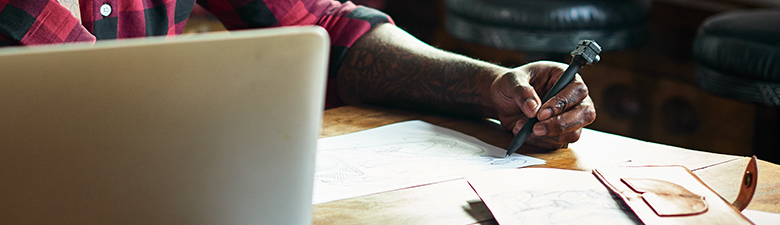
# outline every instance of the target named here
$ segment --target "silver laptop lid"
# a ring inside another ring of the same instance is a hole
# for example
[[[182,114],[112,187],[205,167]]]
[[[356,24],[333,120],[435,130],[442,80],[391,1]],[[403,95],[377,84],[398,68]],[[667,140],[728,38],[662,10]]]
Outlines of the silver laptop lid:
[[[94,46],[79,45],[0,49],[0,209],[0,224],[311,224],[311,198],[316,142],[321,124],[329,44],[327,32],[318,27],[295,27],[177,37],[173,41],[156,38],[99,42]]]

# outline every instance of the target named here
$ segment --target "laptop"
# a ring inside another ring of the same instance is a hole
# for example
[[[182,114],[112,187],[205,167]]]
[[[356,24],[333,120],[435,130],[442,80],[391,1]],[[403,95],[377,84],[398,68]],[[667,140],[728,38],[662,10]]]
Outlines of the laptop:
[[[313,179],[316,141],[320,134],[329,44],[327,32],[317,27],[296,27],[182,36],[167,40],[162,37],[58,46],[0,48],[0,195],[0,224],[311,224]]]

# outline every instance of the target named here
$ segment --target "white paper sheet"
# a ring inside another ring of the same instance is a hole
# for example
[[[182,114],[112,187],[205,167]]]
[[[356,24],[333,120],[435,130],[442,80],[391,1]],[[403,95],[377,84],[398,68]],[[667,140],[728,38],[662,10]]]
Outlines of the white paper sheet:
[[[742,211],[743,216],[744,215],[750,220],[757,225],[776,225],[780,224],[780,214],[760,211],[746,209]]]
[[[485,143],[475,138],[458,132],[421,121],[416,120],[393,124],[372,129],[334,137],[322,138],[318,142],[313,202],[315,204],[387,191],[459,178],[468,173],[493,169],[505,169],[544,164],[544,160],[517,154],[504,158],[506,150]]]
[[[610,194],[609,190],[588,172],[557,169],[537,168],[526,168],[522,169],[499,170],[473,174],[465,177],[489,209],[499,224],[514,224],[519,225],[528,224],[537,225],[556,224],[633,225],[642,223],[625,204],[619,204],[622,200],[618,197]]]

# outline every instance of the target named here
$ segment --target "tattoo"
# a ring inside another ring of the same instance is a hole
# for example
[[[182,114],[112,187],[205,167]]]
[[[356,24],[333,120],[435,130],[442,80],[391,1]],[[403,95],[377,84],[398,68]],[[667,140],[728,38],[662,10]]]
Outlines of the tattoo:
[[[482,105],[483,97],[477,79],[477,74],[487,72],[487,70],[471,63],[468,59],[425,46],[421,49],[416,47],[421,45],[413,43],[411,48],[400,44],[389,43],[381,37],[368,37],[364,36],[360,41],[365,42],[353,45],[346,54],[338,73],[339,87],[346,102],[351,104],[362,103],[368,103],[388,105],[399,107],[410,108],[476,116],[482,114]]]
[[[577,122],[569,124],[566,124],[564,128],[564,131],[574,127],[583,127],[585,123],[582,119],[583,118],[581,118],[577,120]]]

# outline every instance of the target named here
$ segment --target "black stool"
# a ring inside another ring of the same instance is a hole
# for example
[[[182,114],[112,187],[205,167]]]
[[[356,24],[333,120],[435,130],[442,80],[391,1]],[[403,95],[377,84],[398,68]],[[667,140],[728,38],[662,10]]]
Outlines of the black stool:
[[[453,37],[466,41],[505,50],[517,50],[533,53],[567,55],[576,45],[579,40],[586,39],[595,40],[606,51],[628,48],[642,43],[647,37],[647,22],[650,16],[651,0],[446,0],[447,17],[446,22],[446,29]]]
[[[780,10],[752,10],[750,11],[735,11],[718,14],[706,19],[700,27],[694,42],[693,53],[697,63],[696,72],[696,82],[699,87],[710,93],[721,97],[754,103],[756,112],[754,120],[753,153],[762,159],[776,163],[780,163]]]

